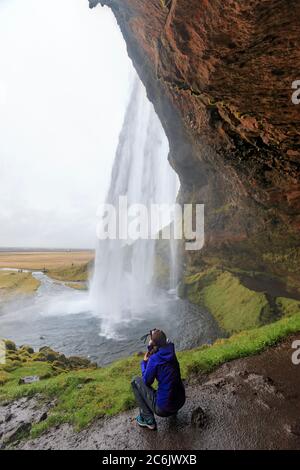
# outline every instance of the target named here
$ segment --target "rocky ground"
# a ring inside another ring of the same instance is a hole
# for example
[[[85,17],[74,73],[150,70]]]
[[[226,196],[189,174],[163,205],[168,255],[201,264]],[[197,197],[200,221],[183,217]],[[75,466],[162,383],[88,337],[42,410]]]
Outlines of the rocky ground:
[[[34,440],[24,440],[20,439],[31,428],[31,423],[43,420],[52,406],[51,402],[39,403],[38,398],[23,398],[12,404],[0,407],[0,438],[7,441],[7,446],[22,449],[150,449],[156,450],[201,449],[299,449],[300,445],[300,366],[292,365],[291,356],[293,352],[292,343],[297,337],[293,336],[288,338],[279,345],[264,352],[257,356],[236,360],[225,364],[208,376],[194,378],[187,386],[187,402],[176,418],[158,419],[158,430],[154,432],[137,428],[134,420],[137,410],[94,422],[89,428],[77,433],[68,425],[62,425],[51,430]]]

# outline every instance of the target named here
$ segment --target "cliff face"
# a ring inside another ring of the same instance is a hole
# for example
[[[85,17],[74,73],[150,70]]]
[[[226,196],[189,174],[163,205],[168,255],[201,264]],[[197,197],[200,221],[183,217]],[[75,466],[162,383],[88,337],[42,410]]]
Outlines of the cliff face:
[[[292,0],[185,0],[89,0],[91,8],[99,3],[112,7],[126,42],[129,55],[147,90],[149,98],[154,104],[170,142],[170,162],[178,173],[182,182],[181,201],[204,203],[206,207],[206,245],[202,252],[189,255],[188,264],[218,263],[246,269],[267,271],[289,278],[294,283],[299,280],[300,183],[299,174],[300,150],[300,107],[291,102],[292,82],[299,78],[300,50],[300,20]]]

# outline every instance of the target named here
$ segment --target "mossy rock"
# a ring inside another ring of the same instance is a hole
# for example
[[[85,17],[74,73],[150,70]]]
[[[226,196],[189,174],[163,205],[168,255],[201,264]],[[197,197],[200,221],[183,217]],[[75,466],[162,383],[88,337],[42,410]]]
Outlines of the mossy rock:
[[[72,356],[68,358],[68,361],[71,367],[75,369],[80,368],[86,368],[91,366],[92,365],[90,361],[88,359],[76,356]]]
[[[7,359],[13,361],[18,361],[20,360],[19,355],[13,352],[8,352],[7,355]]]
[[[5,347],[7,351],[17,351],[17,349],[16,345],[13,341],[9,340],[5,340]]]
[[[21,360],[26,359],[24,360],[30,361],[32,358],[32,354],[31,354],[24,350],[25,351],[18,351],[18,356]]]
[[[65,370],[67,369],[67,365],[66,362],[62,362],[58,360],[54,360],[52,364],[52,368],[55,370],[59,369],[61,370]]]
[[[28,345],[24,345],[20,346],[20,347],[18,351],[20,353],[24,352],[23,351],[28,353],[29,354],[34,354],[34,352],[35,352],[33,348]]]
[[[44,357],[44,360],[48,362],[53,362],[57,360],[58,360],[61,355],[53,350],[49,347],[44,347],[39,349],[39,357]]]
[[[44,354],[40,352],[36,353],[32,356],[32,361],[39,362],[47,362],[45,355],[46,354]]]

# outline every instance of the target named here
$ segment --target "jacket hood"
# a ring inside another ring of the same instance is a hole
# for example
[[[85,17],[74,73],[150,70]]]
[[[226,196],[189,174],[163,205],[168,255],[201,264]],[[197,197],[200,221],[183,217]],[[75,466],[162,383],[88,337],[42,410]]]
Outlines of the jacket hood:
[[[156,354],[159,357],[165,361],[171,361],[174,359],[175,355],[175,348],[173,343],[169,342],[166,346],[160,348]]]

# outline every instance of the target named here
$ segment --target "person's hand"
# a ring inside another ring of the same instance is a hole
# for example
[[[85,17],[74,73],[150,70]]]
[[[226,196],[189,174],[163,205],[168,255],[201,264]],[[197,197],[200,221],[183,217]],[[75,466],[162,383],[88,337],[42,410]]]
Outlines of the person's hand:
[[[149,352],[147,351],[144,356],[144,361],[148,361],[148,360],[150,356]]]

